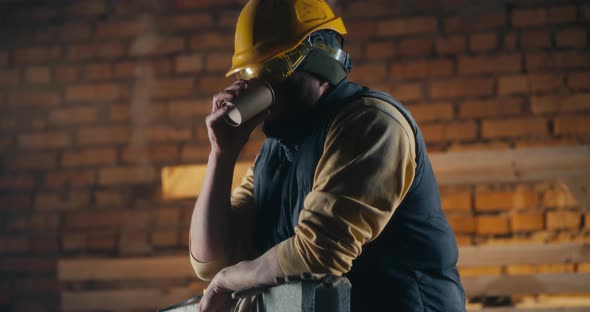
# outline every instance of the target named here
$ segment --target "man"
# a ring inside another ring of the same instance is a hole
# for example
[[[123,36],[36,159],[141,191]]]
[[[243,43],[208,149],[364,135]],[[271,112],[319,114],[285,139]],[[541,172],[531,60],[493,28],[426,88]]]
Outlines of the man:
[[[367,89],[348,81],[346,77],[351,68],[349,57],[342,49],[342,35],[346,33],[342,19],[336,18],[324,0],[250,0],[238,18],[233,66],[227,75],[235,75],[241,79],[213,98],[213,110],[206,120],[211,146],[206,176],[191,220],[190,241],[191,261],[198,277],[212,281],[199,307],[203,311],[229,311],[234,304],[229,296],[232,291],[257,286],[274,284],[275,277],[305,272],[330,273],[347,276],[352,284],[352,311],[465,311],[465,298],[456,266],[458,251],[454,235],[440,207],[440,197],[421,133],[411,116],[400,103],[385,94]],[[233,108],[227,101],[240,94],[254,78],[267,80],[275,89],[276,101],[269,109],[237,128],[227,125],[221,118]],[[253,129],[260,123],[267,137],[253,167],[242,180],[242,185],[231,193],[231,181],[237,157]]]

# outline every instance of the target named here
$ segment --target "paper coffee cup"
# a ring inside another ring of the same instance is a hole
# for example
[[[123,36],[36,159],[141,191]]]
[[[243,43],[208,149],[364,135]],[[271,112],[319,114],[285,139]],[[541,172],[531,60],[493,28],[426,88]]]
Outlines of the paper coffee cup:
[[[247,83],[249,84],[238,96],[227,102],[235,106],[235,108],[229,111],[228,114],[223,117],[226,122],[232,126],[237,127],[246,122],[272,105],[274,101],[274,92],[270,84],[263,80],[253,80]]]

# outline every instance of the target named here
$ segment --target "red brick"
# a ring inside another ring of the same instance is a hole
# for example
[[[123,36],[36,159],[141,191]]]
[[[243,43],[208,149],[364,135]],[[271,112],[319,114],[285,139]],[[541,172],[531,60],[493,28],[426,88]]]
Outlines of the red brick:
[[[489,96],[494,94],[494,79],[490,78],[472,78],[470,79],[464,78],[462,79],[456,79],[444,81],[435,81],[431,82],[430,94],[432,98],[454,98],[476,96]]]
[[[176,142],[187,141],[192,138],[192,132],[190,128],[184,127],[175,127],[163,125],[150,127],[148,136],[150,141],[157,142]]]
[[[411,38],[409,39],[405,39],[401,40],[399,47],[399,54],[402,56],[414,57],[421,56],[430,56],[434,48],[433,42],[431,39],[415,38]]]
[[[446,124],[441,124],[425,125],[421,127],[422,132],[427,143],[431,143],[448,141],[452,141],[471,140],[477,138],[477,126],[474,122],[468,121],[466,122],[458,122]]]
[[[590,67],[590,54],[578,51],[568,51],[566,52],[551,52],[529,53],[526,55],[525,62],[527,70],[537,70],[560,69],[579,69],[585,67]]]
[[[80,44],[72,45],[68,46],[67,58],[73,61],[79,61],[95,59],[109,59],[121,57],[126,54],[125,45],[121,42],[110,42],[107,41],[99,43]]]
[[[570,28],[558,32],[556,35],[556,43],[558,47],[563,47],[582,48],[586,46],[587,42],[587,38],[588,34],[586,33],[585,29],[581,28]]]
[[[26,195],[6,194],[4,195],[0,195],[0,209],[5,212],[21,212],[28,211],[32,207],[31,203],[32,203],[30,196]]]
[[[436,33],[438,29],[437,21],[435,17],[413,17],[411,18],[402,18],[380,21],[377,25],[377,35],[382,36],[399,36],[415,34],[432,33]]]
[[[568,191],[564,189],[558,189],[554,190],[550,190],[546,192],[543,198],[543,205],[548,208],[566,208],[577,207],[578,203],[575,197]]]
[[[211,76],[201,76],[198,82],[199,96],[210,96],[223,90],[232,84],[235,81],[231,78],[227,78],[222,76],[216,75]],[[354,69],[353,72],[354,74]]]
[[[353,20],[346,22],[346,27],[349,32],[345,37],[351,40],[356,40],[358,39],[363,40],[374,36],[377,31],[377,22],[374,20]]]
[[[210,152],[210,148],[206,146],[194,146],[186,145],[182,149],[181,156],[182,162],[206,162],[208,158]]]
[[[512,50],[516,50],[517,48],[518,37],[516,32],[508,32],[504,34],[503,43],[503,50],[506,51]]]
[[[87,239],[87,246],[89,250],[96,251],[114,251],[117,246],[117,240],[118,236],[115,231],[101,231],[97,232],[93,231],[88,234]]]
[[[66,100],[69,102],[89,102],[104,101],[125,99],[129,97],[129,91],[127,87],[123,85],[111,83],[103,83],[99,84],[89,84],[66,87]]]
[[[59,213],[53,212],[47,213],[35,213],[35,215],[31,216],[30,221],[28,225],[29,229],[32,229],[36,231],[41,231],[41,232],[58,230],[61,223],[61,218]]]
[[[552,91],[559,91],[564,84],[564,79],[562,74],[556,73],[551,74],[530,74],[529,77],[531,88],[532,93],[538,93]]]
[[[547,212],[546,219],[547,229],[552,230],[566,229],[575,230],[580,229],[581,225],[582,218],[582,214],[577,211],[554,211],[550,212]]]
[[[168,111],[170,119],[174,120],[185,119],[202,118],[204,121],[205,116],[211,112],[212,106],[211,99],[204,99],[202,100],[173,101],[168,103]]]
[[[460,54],[464,52],[466,48],[466,40],[465,36],[461,35],[453,35],[437,39],[435,45],[437,53],[442,55],[449,54]]]
[[[114,73],[112,64],[106,63],[96,63],[94,64],[90,64],[86,65],[84,69],[85,75],[87,80],[107,80],[112,78]]]
[[[154,86],[152,90],[152,95],[157,98],[167,98],[185,96],[189,96],[193,94],[194,86],[194,82],[193,78],[176,78],[172,79],[160,79],[154,82]]]
[[[117,151],[113,148],[88,148],[75,151],[67,151],[63,153],[62,164],[66,167],[83,167],[88,166],[107,165],[111,165],[116,163],[117,157]]]
[[[232,64],[232,53],[224,52],[211,52],[207,54],[205,64],[206,70],[209,72],[223,72],[224,74],[231,68]]]
[[[352,18],[372,18],[379,17],[388,16],[396,13],[398,14],[402,12],[400,4],[396,2],[384,1],[374,1],[368,6],[365,2],[359,1],[353,1],[348,3],[344,8],[344,12],[345,16]],[[332,5],[335,2],[331,2]],[[348,22],[347,25],[348,28]]]
[[[32,66],[27,68],[25,73],[26,81],[30,83],[36,84],[40,84],[49,83],[51,80],[51,72],[49,67],[47,66]]]
[[[194,54],[192,55],[183,55],[176,58],[175,64],[176,72],[182,73],[191,72],[198,72],[202,70],[204,66],[203,59],[202,55],[198,54]]]
[[[441,203],[443,211],[470,211],[472,207],[472,201],[471,192],[467,191],[463,191],[459,192],[443,193],[441,197]]]
[[[95,127],[79,128],[77,131],[77,141],[79,145],[113,144],[118,143],[128,143],[130,136],[129,128],[126,126],[112,126],[110,127]]]
[[[77,68],[73,66],[69,65],[60,65],[55,67],[55,80],[58,82],[73,82],[78,80],[79,76],[79,72]]]
[[[497,56],[464,56],[459,58],[459,73],[463,75],[467,74],[503,73],[507,73],[518,72],[522,70],[521,55],[499,55]]]
[[[355,66],[350,75],[351,80],[358,81],[367,84],[382,82],[386,79],[387,72],[387,68],[384,64],[378,63],[380,64],[364,64]]]
[[[179,154],[178,147],[174,144],[161,144],[157,145],[152,145],[146,148],[134,148],[130,147],[123,150],[122,158],[124,162],[129,163],[140,163],[148,161],[173,162],[177,160]]]
[[[63,169],[57,172],[51,172],[47,174],[45,181],[45,187],[52,189],[57,189],[61,188],[65,186],[80,187],[85,187],[91,185],[93,185],[96,179],[96,175],[94,171],[90,170],[63,170]]]
[[[455,16],[449,17],[444,20],[444,28],[446,32],[467,32],[494,29],[500,28],[506,26],[506,13],[502,11],[491,11],[484,14],[479,14],[476,16],[469,16],[459,17]]]
[[[513,94],[524,93],[524,94],[528,93],[530,89],[530,85],[528,77],[525,75],[513,75],[511,76],[504,76],[499,78],[498,83],[498,91],[499,95],[508,95]]]
[[[0,272],[5,273],[19,273],[22,275],[25,275],[21,273],[32,274],[55,273],[56,267],[56,260],[54,259],[41,258],[36,256],[35,257],[29,256],[23,257],[16,257],[4,258],[0,259]],[[21,239],[22,237],[17,238]]]
[[[139,57],[162,55],[167,55],[172,54],[183,51],[185,48],[185,39],[179,36],[177,37],[166,37],[141,37],[132,44],[129,54],[132,56]]]
[[[180,209],[172,207],[164,207],[156,210],[155,215],[155,222],[156,226],[178,226],[180,223],[180,217],[181,213]]]
[[[30,250],[30,241],[26,237],[20,236],[0,236],[0,254],[21,254],[25,253]]]
[[[46,149],[61,148],[70,146],[72,143],[71,137],[67,133],[61,132],[45,132],[43,133],[39,133],[23,134],[19,135],[18,142],[19,140],[19,146],[25,149]]]
[[[214,16],[210,14],[206,13],[197,13],[193,14],[176,14],[172,16],[163,17],[161,20],[162,27],[171,27],[180,30],[195,30],[202,31],[204,28],[212,26],[214,22]]]
[[[98,207],[125,207],[128,205],[126,197],[121,192],[113,191],[101,191],[99,190],[94,193],[95,202]]]
[[[496,33],[490,32],[485,33],[481,33],[470,35],[470,43],[469,41],[470,50],[476,52],[480,52],[494,50],[498,47],[498,37]]]
[[[387,60],[396,57],[397,53],[397,45],[392,41],[381,41],[379,42],[370,42],[366,44],[364,58],[369,61],[383,60]]]
[[[511,227],[513,232],[526,232],[539,231],[544,229],[545,219],[543,212],[522,212],[513,214],[511,218]]]
[[[84,208],[89,206],[90,202],[90,193],[87,191],[73,191],[66,193],[48,193],[50,192],[38,193],[36,196],[34,205],[36,210],[68,210],[79,209]]]
[[[584,20],[589,21],[590,21],[590,5],[584,5],[582,8],[582,16]]]
[[[172,61],[167,59],[150,59],[146,60],[142,60],[141,62],[129,62],[119,63],[115,64],[115,77],[120,78],[137,78],[141,77],[144,78],[147,74],[150,77],[154,75],[159,77],[160,76],[169,76],[172,72]]]
[[[229,6],[237,2],[234,0],[176,0],[176,7],[181,10],[186,9],[201,9],[214,7],[221,6]]]
[[[589,114],[584,115],[566,116],[558,116],[555,120],[555,133],[559,135],[570,135],[586,133],[590,133],[590,123],[588,122]]]
[[[145,167],[121,167],[101,168],[99,171],[99,184],[104,185],[112,185],[135,184],[146,184],[153,183],[160,178],[154,167],[143,166]]]
[[[7,51],[0,51],[0,66],[4,66],[8,65],[11,57],[10,53]]]
[[[521,32],[520,37],[520,44],[522,48],[526,49],[547,48],[551,46],[551,37],[550,39],[551,33],[546,30],[528,30]]]
[[[149,104],[142,102],[138,102],[138,104],[134,104],[134,108],[131,107],[129,103],[125,104],[114,104],[109,107],[109,120],[114,121],[129,121],[131,117],[135,120],[145,120],[148,115],[150,120],[154,121],[166,118],[167,114],[167,108],[166,103],[154,102],[149,102]]]
[[[119,253],[123,255],[146,255],[152,252],[152,248],[151,244],[149,240],[150,236],[150,232],[146,230],[125,230],[121,235],[118,248]]]
[[[45,64],[57,61],[61,58],[62,51],[60,47],[45,47],[41,48],[29,48],[17,49],[14,53],[14,59],[15,63],[20,64],[30,64],[41,63]]]
[[[155,247],[174,247],[178,245],[178,232],[175,230],[167,229],[169,230],[156,230],[156,231],[152,233],[152,242]]]
[[[476,222],[475,218],[471,215],[451,214],[447,216],[447,219],[454,232],[458,234],[474,234],[476,230]]]
[[[565,6],[558,6],[549,8],[547,14],[547,19],[550,24],[565,23],[572,22],[576,21],[577,13],[576,6],[572,5]]]
[[[31,248],[33,254],[48,255],[57,255],[59,248],[59,242],[55,234],[53,233],[49,235],[45,234],[42,236],[33,237],[31,240]],[[53,283],[51,287],[57,291],[57,282],[54,278],[49,280]],[[43,286],[41,287],[45,288],[48,286]]]
[[[454,109],[452,103],[443,103],[432,103],[420,104],[408,105],[407,107],[416,121],[449,120],[454,117]]]
[[[515,138],[532,137],[542,137],[548,135],[548,123],[546,119],[540,118],[514,118],[516,119],[494,120],[484,120],[482,126],[482,134],[483,138],[494,138],[511,137]]]
[[[590,71],[585,71],[587,72],[574,72],[569,74],[568,77],[568,85],[571,89],[575,91],[586,90],[590,89]]]
[[[533,113],[537,114],[561,112],[565,113],[572,112],[577,112],[590,110],[590,94],[586,93],[581,93],[568,96],[533,96],[531,99],[531,109]]]
[[[151,219],[150,213],[147,211],[127,211],[123,210],[95,211],[90,210],[88,211],[82,211],[68,212],[64,214],[64,229],[82,229],[86,230],[91,229],[109,229],[123,226],[128,228],[135,227],[140,228],[149,224]]]
[[[93,122],[98,120],[99,116],[99,110],[95,107],[73,107],[69,108],[64,108],[56,110],[52,110],[49,115],[49,121],[54,124],[65,125],[80,124]]]
[[[107,22],[99,23],[97,27],[95,36],[99,39],[120,38],[126,38],[140,36],[148,31],[149,24],[144,21],[139,19],[135,19],[134,21],[120,22]]]
[[[509,220],[507,216],[479,216],[476,220],[476,230],[477,234],[499,235],[508,234],[510,233]]]
[[[241,10],[237,9],[231,9],[230,8],[222,10],[217,18],[216,22],[216,26],[222,29],[234,29],[236,25],[239,16],[241,12]],[[347,24],[347,29],[348,27],[348,22]],[[237,0],[240,1],[242,0]]]
[[[492,192],[484,191],[476,193],[475,207],[476,211],[492,211],[516,209],[539,208],[539,197],[536,192],[528,191],[504,192]]]
[[[31,106],[50,107],[57,106],[61,104],[61,98],[59,93],[51,91],[36,90],[34,91],[17,91],[11,94],[9,101],[11,105],[16,106]]]
[[[21,78],[21,74],[20,70],[16,69],[4,69],[0,70],[0,88],[13,87],[18,86],[20,82]]]
[[[461,103],[459,107],[459,116],[466,118],[493,117],[517,115],[521,114],[524,110],[525,102],[523,98],[513,97],[507,97],[503,98],[501,97],[491,100],[468,100]]]
[[[26,169],[30,170],[41,169],[51,169],[57,166],[57,153],[50,153],[44,152],[46,153],[24,154],[20,154],[7,162],[8,168],[13,169]]]
[[[196,51],[213,50],[218,50],[233,51],[234,39],[233,35],[231,33],[209,32],[204,32],[190,37],[189,45],[191,49]]]
[[[35,179],[32,175],[26,174],[21,174],[19,175],[4,175],[0,176],[0,189],[7,190],[23,190],[32,189],[35,184]]]
[[[376,85],[374,88],[377,90],[381,90],[392,95],[397,99],[404,102],[418,101],[423,99],[424,95],[423,89],[421,83],[395,83],[397,84]]]
[[[61,40],[68,42],[77,41],[82,40],[89,39],[91,35],[91,29],[90,25],[86,24],[78,23],[72,24],[67,24],[59,28],[59,36]]]
[[[66,8],[66,12],[67,12],[69,16],[90,16],[99,15],[103,14],[107,12],[105,1],[101,0],[88,0],[81,2],[75,2],[74,4],[70,5]]]

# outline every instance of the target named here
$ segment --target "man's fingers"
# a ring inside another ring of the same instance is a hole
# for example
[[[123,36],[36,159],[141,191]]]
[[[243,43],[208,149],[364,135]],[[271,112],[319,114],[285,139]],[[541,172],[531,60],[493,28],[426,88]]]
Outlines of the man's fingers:
[[[231,104],[227,103],[223,105],[223,106],[209,114],[206,118],[206,124],[210,126],[211,126],[217,123],[225,115],[230,111],[236,107]]]
[[[234,97],[232,94],[225,92],[221,92],[216,94],[213,98],[212,103],[212,111],[214,111],[219,108],[223,106],[223,104],[230,100]]]

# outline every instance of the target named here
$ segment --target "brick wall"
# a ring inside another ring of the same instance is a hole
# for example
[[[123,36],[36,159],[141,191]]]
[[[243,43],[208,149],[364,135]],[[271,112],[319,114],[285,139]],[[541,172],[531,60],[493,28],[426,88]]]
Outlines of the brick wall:
[[[160,169],[166,165],[203,163],[209,150],[204,119],[210,107],[210,96],[231,82],[222,76],[231,63],[233,28],[242,0],[148,0],[120,1],[90,0],[86,1],[58,1],[53,7],[16,2],[0,4],[0,294],[11,297],[16,311],[56,311],[59,288],[55,275],[58,257],[126,257],[182,253],[186,252],[188,224],[194,200],[165,201],[160,194]],[[392,94],[407,105],[420,124],[431,152],[519,148],[523,147],[586,144],[590,143],[590,58],[588,26],[590,5],[583,1],[468,1],[450,0],[384,1],[341,1],[336,10],[343,15],[350,32],[346,46],[355,61],[352,79]],[[552,181],[527,185],[478,185],[442,186],[443,206],[461,244],[477,244],[494,242],[588,240],[590,236],[590,215],[584,215],[568,191]],[[252,159],[263,136],[257,132],[242,158]]]

